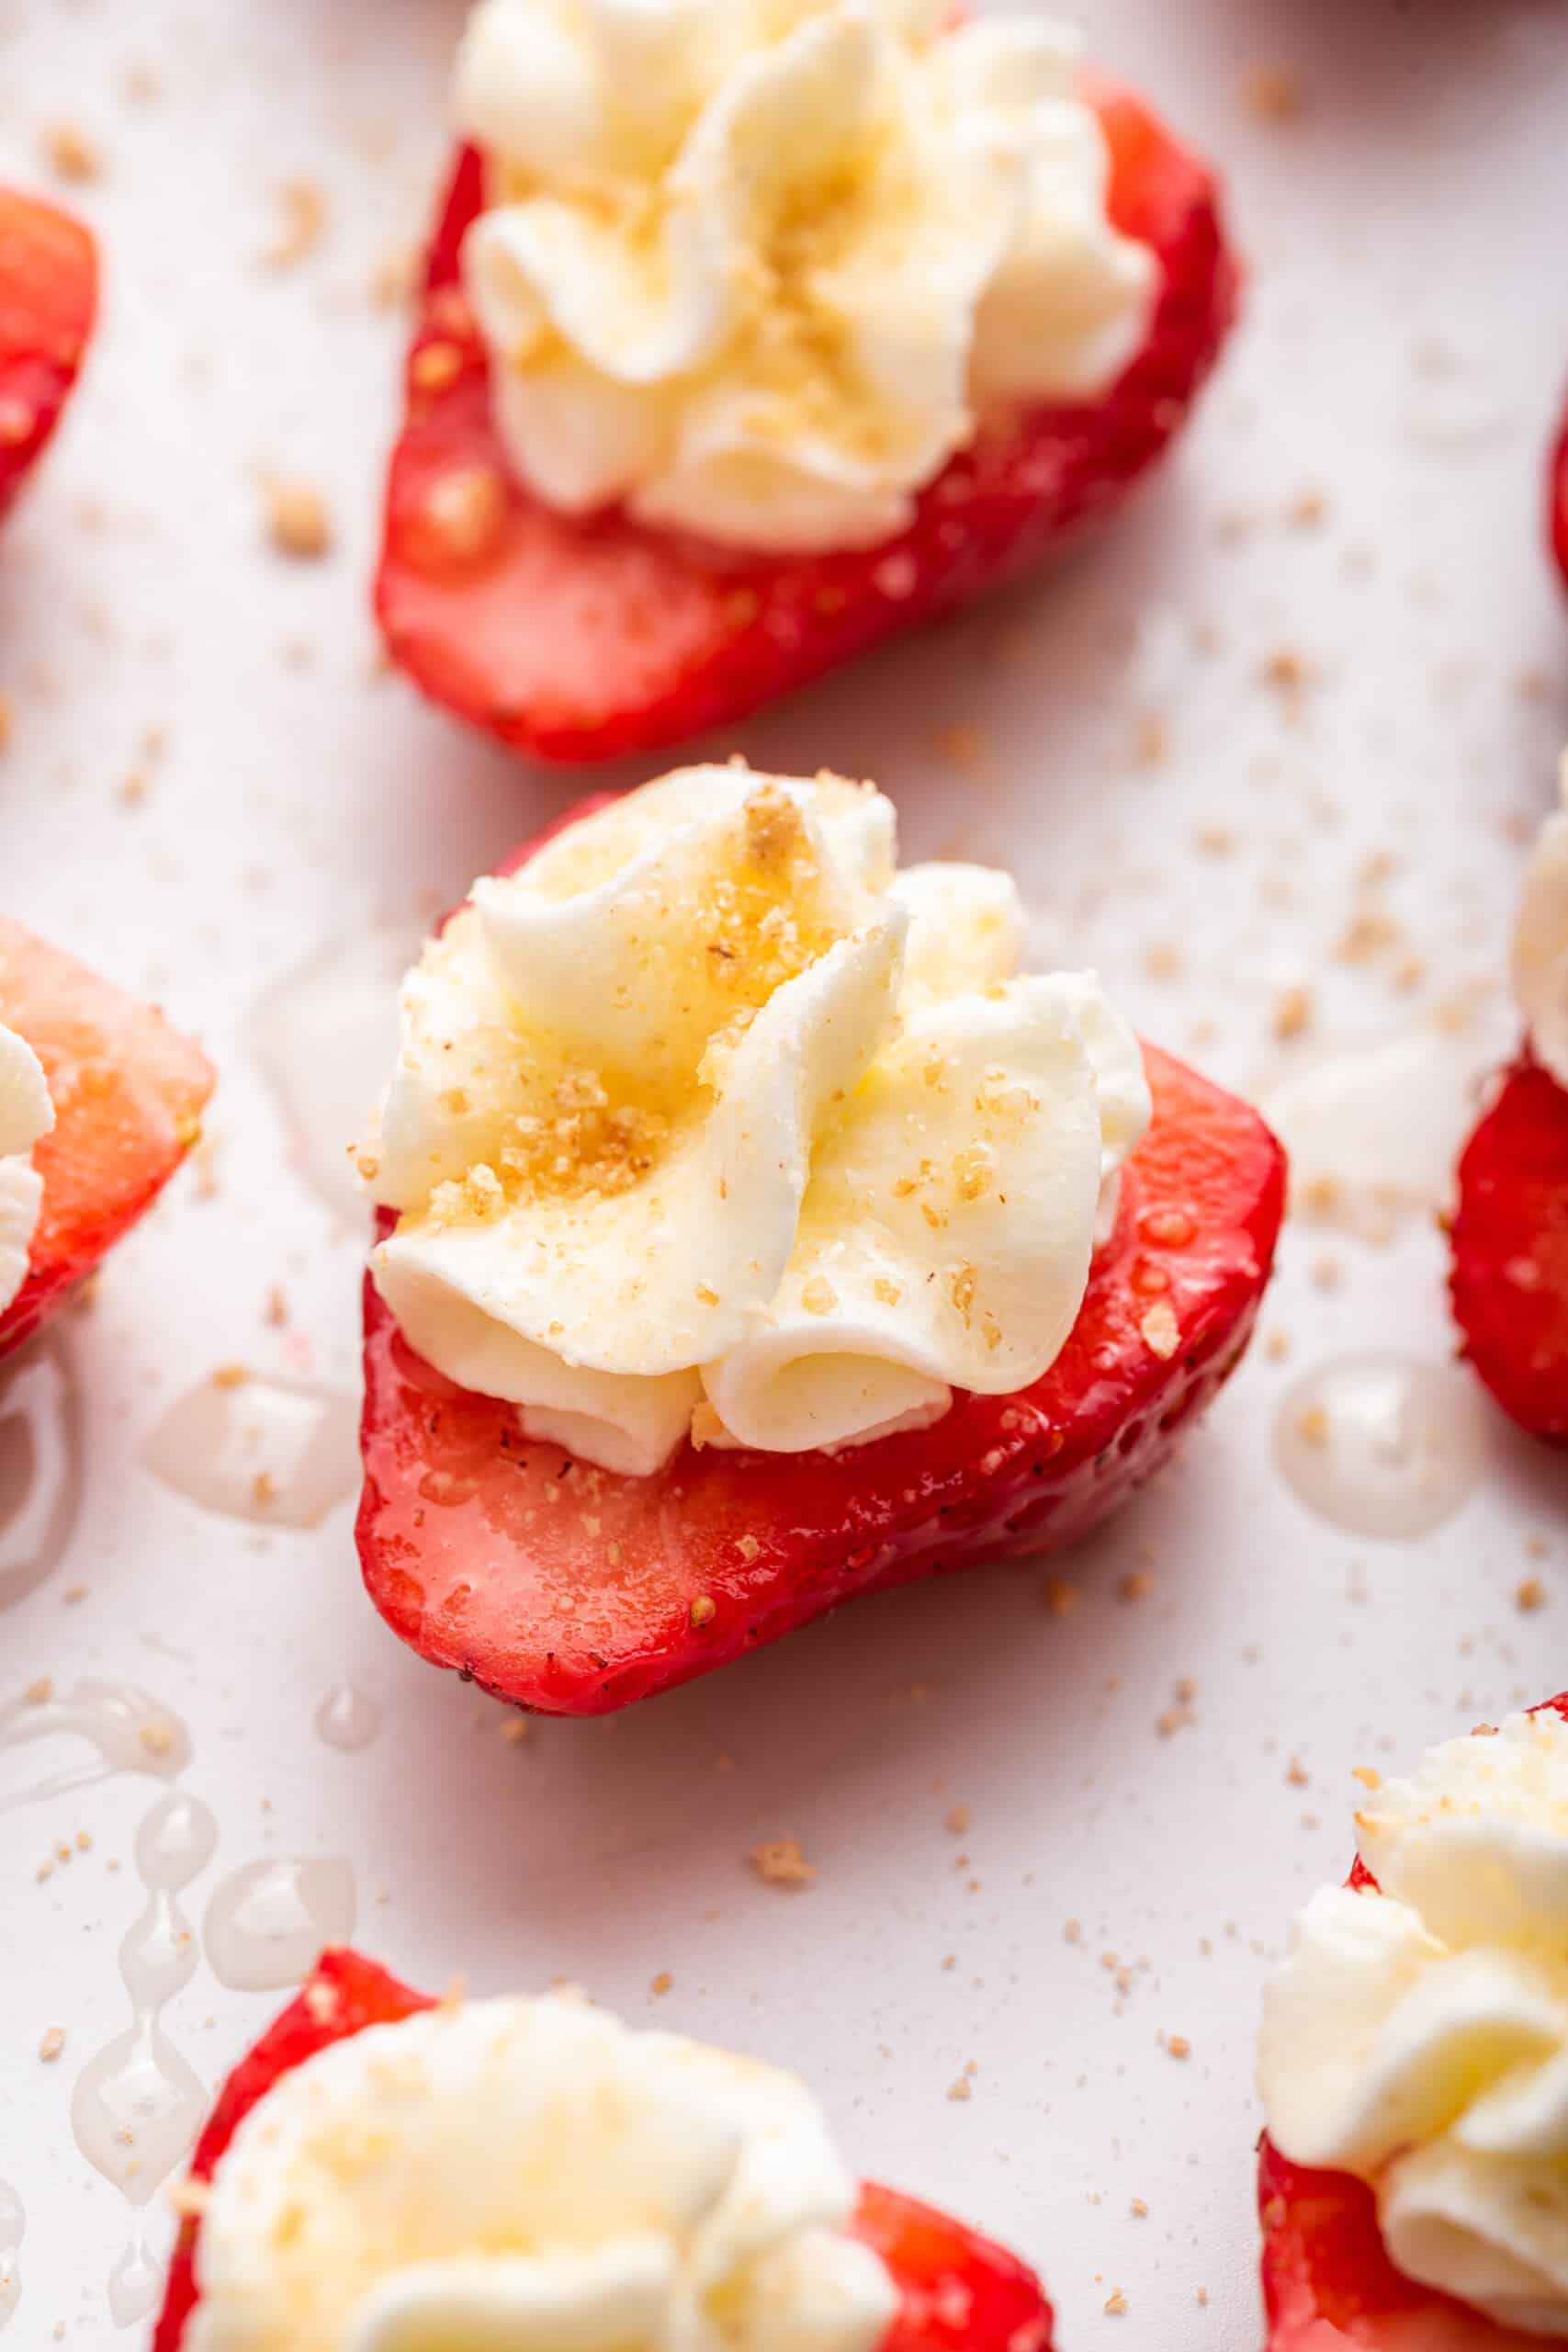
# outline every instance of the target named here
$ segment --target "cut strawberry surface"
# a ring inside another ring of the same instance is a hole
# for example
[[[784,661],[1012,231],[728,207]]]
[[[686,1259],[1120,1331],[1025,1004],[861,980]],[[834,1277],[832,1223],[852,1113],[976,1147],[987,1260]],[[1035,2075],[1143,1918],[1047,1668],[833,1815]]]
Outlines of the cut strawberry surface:
[[[1010,2253],[932,2209],[878,2186],[866,2185],[852,2228],[884,2258],[900,2295],[900,2306],[880,2352],[1051,2352],[1053,2316],[1036,2275]],[[196,2181],[209,2181],[243,2119],[278,2080],[316,2052],[374,2024],[393,2023],[434,2005],[375,1964],[344,1949],[325,1951],[306,1986],[227,2079],[193,2156],[191,2173]],[[183,2225],[151,2352],[182,2352],[187,2321],[200,2300],[195,2271],[200,2221],[192,2215]]]
[[[96,306],[97,267],[95,243],[85,228],[50,203],[0,188],[0,514],[4,513],[52,432],[79,368]]]
[[[1154,1122],[1123,1171],[1115,1233],[1096,1256],[1077,1322],[1059,1357],[1034,1386],[1007,1396],[960,1393],[937,1424],[829,1455],[682,1449],[660,1473],[623,1477],[524,1436],[513,1407],[457,1388],[411,1351],[368,1276],[365,1293],[364,1487],[356,1531],[367,1589],[389,1626],[425,1657],[523,1707],[571,1716],[609,1712],[701,1674],[792,1631],[849,1599],[991,1559],[1047,1552],[1083,1535],[1165,1461],[1244,1352],[1269,1276],[1284,1205],[1284,1154],[1251,1108],[1163,1054],[1146,1049]]]
[[[1554,1443],[1568,1444],[1568,1093],[1527,1053],[1506,1073],[1497,1095],[1473,1132],[1460,1162],[1458,1207],[1451,1231],[1451,1297],[1469,1360],[1500,1405],[1526,1430]]]
[[[1260,2149],[1258,2197],[1263,2235],[1262,2278],[1269,2328],[1267,2352],[1540,2352],[1543,2345],[1566,2341],[1505,2328],[1453,2300],[1406,2278],[1394,2267],[1384,2250],[1373,2191],[1352,2175],[1293,2165],[1265,2137]],[[1358,1859],[1349,1883],[1375,1891],[1377,1883]],[[1568,1719],[1568,1692],[1543,1703]]]
[[[56,1124],[34,1147],[33,1160],[43,1182],[43,1200],[22,1289],[0,1319],[0,1355],[23,1342],[147,1208],[200,1134],[200,1114],[213,1085],[213,1070],[198,1047],[167,1024],[163,1016],[16,923],[0,917],[0,1022],[29,1043],[45,1068]]]
[[[426,294],[408,367],[406,423],[390,468],[377,608],[389,651],[429,695],[522,750],[563,762],[591,761],[672,742],[737,719],[890,638],[972,603],[1108,515],[1169,443],[1210,370],[1235,311],[1238,274],[1222,231],[1215,178],[1134,95],[1100,85],[1090,92],[1112,152],[1110,214],[1117,228],[1153,248],[1164,278],[1145,346],[1110,390],[1093,402],[1037,408],[986,433],[926,489],[910,529],[880,548],[809,557],[745,557],[641,527],[616,513],[583,521],[555,513],[512,475],[492,417],[488,357],[457,278],[461,239],[483,203],[480,160],[472,149],[461,152],[430,253]]]

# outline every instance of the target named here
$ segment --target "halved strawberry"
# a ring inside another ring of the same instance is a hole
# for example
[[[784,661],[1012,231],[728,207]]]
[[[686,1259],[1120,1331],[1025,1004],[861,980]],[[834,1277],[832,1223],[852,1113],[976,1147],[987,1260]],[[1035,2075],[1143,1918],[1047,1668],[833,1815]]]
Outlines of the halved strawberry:
[[[1498,1402],[1524,1429],[1556,1444],[1568,1443],[1568,1094],[1527,1049],[1502,1078],[1499,1091],[1470,1138],[1458,1167],[1459,1202],[1451,1230],[1450,1295],[1468,1358]]]
[[[1263,2235],[1262,2278],[1269,2329],[1267,2352],[1542,2352],[1546,2344],[1568,2342],[1505,2329],[1450,2298],[1408,2279],[1394,2268],[1384,2251],[1372,2189],[1352,2176],[1292,2165],[1265,2137],[1260,2147],[1258,2197]],[[1375,1891],[1377,1882],[1358,1860],[1349,1883]],[[1543,1703],[1568,1718],[1568,1692]]]
[[[521,1706],[561,1715],[604,1713],[696,1676],[794,1630],[848,1599],[993,1558],[1050,1551],[1084,1534],[1170,1454],[1182,1427],[1207,1405],[1245,1350],[1269,1276],[1284,1205],[1284,1154],[1252,1109],[1163,1054],[1145,1048],[1154,1123],[1123,1172],[1115,1234],[1096,1257],[1077,1323],[1062,1354],[1034,1387],[1007,1397],[962,1394],[935,1426],[831,1455],[682,1451],[651,1477],[620,1477],[523,1435],[512,1407],[457,1388],[412,1351],[368,1277],[365,1288],[364,1490],[355,1531],[367,1590],[391,1628],[425,1657]],[[505,861],[513,871],[536,843]]]
[[[1005,2250],[935,2210],[868,2183],[853,2227],[887,2264],[902,2301],[880,2352],[1051,2352],[1053,2316],[1035,2273]],[[245,2115],[282,2076],[320,2050],[377,2023],[392,2023],[434,2005],[375,1964],[344,1949],[325,1951],[305,1987],[225,2082],[192,2160],[192,2177],[209,2181]],[[151,2352],[181,2352],[187,2321],[200,2299],[194,2270],[200,2222],[192,2216],[183,2225]]]
[[[85,228],[51,204],[0,187],[0,514],[7,508],[27,471],[50,437],[77,373],[96,313],[98,266],[94,241]]]
[[[1553,450],[1549,477],[1548,528],[1551,545],[1565,583],[1568,584],[1568,412],[1565,412],[1561,434]]]
[[[487,356],[457,280],[459,245],[483,198],[479,155],[460,153],[430,254],[426,293],[408,366],[406,423],[390,468],[377,608],[389,650],[428,695],[521,749],[560,762],[590,761],[671,742],[735,720],[887,639],[975,601],[1108,515],[1169,443],[1212,367],[1236,309],[1237,268],[1222,234],[1215,178],[1134,95],[1097,84],[1090,93],[1112,150],[1110,212],[1118,228],[1151,245],[1163,267],[1163,287],[1145,348],[1111,390],[1092,403],[1043,407],[987,434],[927,488],[911,528],[882,548],[807,558],[748,558],[637,526],[617,513],[582,522],[554,513],[512,476],[492,419]]]
[[[0,1319],[0,1355],[22,1342],[145,1210],[200,1134],[200,1114],[215,1079],[200,1048],[167,1024],[163,1016],[8,919],[0,918],[0,1022],[29,1042],[43,1065],[56,1117],[55,1126],[34,1147],[33,1162],[43,1181],[43,1199],[23,1288]]]

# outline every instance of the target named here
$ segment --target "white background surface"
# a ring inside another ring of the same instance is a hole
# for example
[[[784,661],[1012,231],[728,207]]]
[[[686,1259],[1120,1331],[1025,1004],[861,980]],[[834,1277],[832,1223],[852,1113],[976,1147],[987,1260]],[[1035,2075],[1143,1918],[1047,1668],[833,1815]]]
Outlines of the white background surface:
[[[525,1987],[567,1973],[617,2007],[795,2063],[822,2088],[856,2164],[976,2218],[1046,2270],[1066,2345],[1247,2352],[1257,2342],[1250,2057],[1258,1982],[1298,1901],[1349,1855],[1350,1766],[1388,1759],[1567,1679],[1562,1467],[1495,1424],[1488,1479],[1463,1512],[1424,1544],[1359,1544],[1304,1512],[1270,1463],[1278,1399],[1303,1370],[1369,1344],[1447,1352],[1438,1238],[1417,1217],[1386,1249],[1297,1226],[1266,1319],[1290,1358],[1253,1357],[1179,1466],[1068,1568],[1079,1604],[1053,1616],[1039,1569],[993,1571],[874,1603],[629,1716],[502,1743],[499,1711],[403,1653],[361,1598],[345,1507],[314,1532],[257,1534],[160,1486],[139,1453],[164,1407],[226,1361],[355,1387],[357,1238],[304,1184],[246,1033],[268,988],[376,921],[413,924],[571,797],[373,674],[365,589],[402,327],[370,294],[378,264],[418,232],[436,167],[453,0],[6,0],[0,10],[0,171],[41,178],[39,132],[69,120],[102,148],[103,178],[78,194],[107,239],[107,317],[74,413],[0,554],[0,676],[17,719],[0,773],[0,902],[197,1029],[221,1067],[208,1198],[187,1172],[62,1335],[86,1414],[85,1491],[67,1557],[0,1625],[0,1696],[39,1674],[135,1680],[184,1716],[222,1843],[189,1908],[228,1871],[270,1852],[352,1859],[364,1945],[422,1983]],[[1145,1029],[1243,1087],[1474,1002],[1480,1024],[1442,1051],[1450,1090],[1509,1024],[1494,995],[1527,825],[1546,808],[1563,713],[1565,620],[1539,548],[1540,459],[1568,356],[1561,229],[1568,18],[1553,0],[1106,1],[1093,46],[1225,160],[1252,282],[1246,326],[1180,458],[1114,537],[1055,582],[871,663],[742,730],[757,762],[874,773],[900,800],[907,849],[1012,862],[1051,940],[1100,965]],[[68,2100],[79,2066],[128,2020],[115,1950],[138,1905],[129,1838],[154,1788],[121,1780],[0,1815],[0,2164],[29,2213],[12,2349],[109,2338],[102,2283],[129,2231],[124,2202],[74,2149]],[[207,2081],[218,2078],[283,1996],[223,1993],[204,1966],[165,2026]],[[339,527],[328,562],[292,566],[265,546],[257,476],[268,467],[321,487]],[[1335,962],[1364,860],[1397,860],[1382,900],[1407,935],[1364,964]],[[300,175],[327,195],[328,233],[298,269],[267,271],[279,184]],[[346,1757],[312,1733],[319,1700],[346,1677],[383,1707],[380,1736]],[[757,1883],[746,1849],[795,1831],[820,1875],[795,1896]],[[1241,93],[1255,65],[1300,74],[1300,121],[1259,122]],[[1317,991],[1306,1034],[1273,1041],[1276,994],[1300,981]],[[1296,709],[1258,674],[1282,648],[1312,665]],[[1165,1740],[1155,1729],[1179,1675],[1197,1680],[1196,1722]],[[121,796],[150,727],[169,730],[140,804]],[[63,1750],[0,1757],[0,1804]],[[83,1827],[94,1849],[39,1885],[35,1864]],[[980,772],[942,744],[953,726],[985,729]],[[1527,1573],[1545,1578],[1550,1605],[1525,1616],[1512,1596]],[[70,2037],[54,2067],[34,2054],[52,2024]],[[1288,519],[1307,492],[1326,503],[1316,528]],[[1129,1605],[1118,1579],[1142,1567],[1155,1590]],[[263,1321],[276,1282],[291,1321]]]

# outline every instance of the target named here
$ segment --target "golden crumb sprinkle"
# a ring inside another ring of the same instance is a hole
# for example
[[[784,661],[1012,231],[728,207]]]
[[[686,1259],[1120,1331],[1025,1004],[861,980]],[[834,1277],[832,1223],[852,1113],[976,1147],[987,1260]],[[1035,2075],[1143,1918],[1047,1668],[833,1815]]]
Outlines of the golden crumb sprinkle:
[[[220,1390],[231,1390],[245,1385],[253,1376],[247,1367],[235,1362],[219,1365],[211,1374],[211,1385]]]
[[[1272,1019],[1273,1035],[1280,1041],[1287,1041],[1301,1035],[1310,1026],[1314,1013],[1314,998],[1311,989],[1303,984],[1295,984],[1282,990],[1276,1000]]]
[[[306,258],[321,242],[327,224],[327,202],[320,185],[309,179],[296,179],[284,184],[276,192],[283,222],[276,238],[263,256],[268,266],[280,269],[290,267]]]
[[[500,1736],[502,1742],[510,1747],[519,1747],[528,1742],[533,1735],[533,1725],[525,1716],[513,1713],[505,1718],[500,1727]]]
[[[77,125],[60,123],[46,129],[42,142],[45,158],[51,169],[62,180],[76,184],[94,182],[103,175],[103,160],[100,150]]]
[[[28,1685],[24,1692],[25,1702],[30,1705],[45,1705],[51,1700],[53,1695],[53,1684],[51,1677],[44,1676],[36,1679]]]
[[[1305,1408],[1297,1416],[1295,1425],[1297,1432],[1304,1442],[1314,1447],[1325,1447],[1328,1442],[1331,1431],[1330,1419],[1326,1410],[1322,1405],[1314,1405]]]
[[[1539,1576],[1529,1576],[1516,1588],[1515,1601],[1520,1611],[1529,1613],[1542,1610],[1547,1604],[1547,1590],[1541,1579]]]
[[[992,766],[992,751],[989,738],[983,725],[971,721],[956,721],[942,727],[935,739],[935,747],[942,756],[956,768],[972,775],[985,774]]]
[[[1128,2298],[1123,2290],[1119,2288],[1114,2290],[1105,2301],[1103,2308],[1106,2314],[1115,2316],[1124,2315],[1130,2308]]]
[[[1382,1774],[1375,1768],[1365,1765],[1352,1769],[1351,1777],[1371,1792],[1379,1789],[1382,1783]]]
[[[1191,2042],[1185,2035],[1172,2034],[1167,2037],[1165,2045],[1168,2054],[1177,2061],[1184,2061],[1191,2055]]]
[[[1155,1589],[1155,1578],[1148,1571],[1134,1571],[1124,1576],[1119,1582],[1118,1594],[1122,1600],[1130,1603],[1139,1601],[1148,1597]]]
[[[1045,1586],[1043,1596],[1047,1608],[1054,1616],[1063,1617],[1071,1612],[1077,1603],[1078,1594],[1077,1588],[1063,1578],[1053,1578]]]
[[[944,1827],[952,1834],[962,1837],[968,1829],[971,1823],[970,1807],[957,1804],[950,1809],[944,1819]]]
[[[798,1839],[793,1834],[761,1842],[750,1849],[748,1859],[750,1868],[765,1885],[784,1890],[800,1890],[811,1884],[817,1876],[816,1869],[805,1858]]]
[[[948,2088],[946,2098],[951,2102],[961,2103],[969,2101],[973,2096],[972,2083],[966,2075],[961,2075]]]
[[[309,560],[324,557],[333,547],[334,535],[330,513],[321,492],[300,480],[277,480],[268,484],[265,491],[265,520],[269,538],[276,548],[295,560]]]
[[[663,1996],[672,1989],[674,1981],[672,1973],[668,1970],[661,1970],[651,1979],[650,1991],[655,1996]]]
[[[46,2030],[39,2043],[39,2055],[41,2062],[47,2064],[57,2062],[64,2051],[66,2044],[66,2033],[64,2029],[59,2026],[51,2026]]]
[[[1245,108],[1255,120],[1273,125],[1283,125],[1298,121],[1303,110],[1304,90],[1299,72],[1290,65],[1259,63],[1249,68],[1243,80],[1242,93]]]
[[[1148,2218],[1150,2209],[1146,2201],[1142,2197],[1134,2197],[1130,2203],[1130,2211],[1133,2218],[1139,2219]]]

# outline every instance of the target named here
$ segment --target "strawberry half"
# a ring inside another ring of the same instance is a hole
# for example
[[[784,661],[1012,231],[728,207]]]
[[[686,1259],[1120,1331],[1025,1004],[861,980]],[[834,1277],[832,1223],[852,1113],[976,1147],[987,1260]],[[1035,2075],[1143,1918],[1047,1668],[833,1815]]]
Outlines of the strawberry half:
[[[1260,2147],[1258,2198],[1263,2233],[1262,2279],[1269,2329],[1266,2352],[1536,2352],[1568,2339],[1540,2337],[1503,2327],[1451,2299],[1408,2278],[1393,2267],[1383,2247],[1372,2189],[1353,2176],[1292,2165],[1265,2137]],[[1377,1883],[1358,1859],[1349,1883],[1375,1891]],[[1543,1703],[1568,1719],[1568,1692]]]
[[[51,434],[78,372],[96,308],[97,267],[95,243],[87,229],[51,204],[0,187],[0,514],[9,506],[23,479]]]
[[[492,419],[487,354],[457,280],[459,246],[483,199],[480,159],[472,148],[460,152],[431,250],[423,304],[408,365],[406,422],[391,463],[376,606],[389,650],[427,695],[521,750],[560,762],[592,761],[673,742],[734,721],[888,639],[976,601],[1107,516],[1168,445],[1211,368],[1236,310],[1238,270],[1223,237],[1215,178],[1134,95],[1097,84],[1090,92],[1112,152],[1109,212],[1117,228],[1153,248],[1164,275],[1146,345],[1111,390],[1090,404],[1043,406],[987,434],[927,487],[910,529],[877,549],[750,559],[638,526],[616,512],[582,521],[554,513],[512,475]]]
[[[147,1208],[200,1134],[200,1114],[215,1082],[212,1069],[198,1046],[168,1025],[157,1009],[142,1004],[15,922],[0,917],[0,1023],[29,1042],[43,1065],[56,1116],[55,1126],[34,1147],[33,1162],[43,1181],[42,1204],[22,1289],[0,1319],[0,1356],[25,1340]]]
[[[1459,1204],[1451,1228],[1450,1294],[1469,1360],[1502,1408],[1527,1430],[1553,1443],[1568,1445],[1568,1094],[1527,1050],[1503,1076],[1499,1091],[1473,1132],[1459,1164]]]
[[[456,1387],[411,1351],[368,1276],[365,1287],[364,1490],[355,1531],[367,1590],[389,1626],[422,1655],[523,1707],[563,1715],[604,1713],[693,1678],[792,1631],[850,1598],[1004,1556],[1044,1553],[1082,1536],[1164,1462],[1243,1354],[1269,1275],[1284,1207],[1284,1154],[1252,1108],[1161,1053],[1145,1048],[1154,1122],[1123,1171],[1115,1234],[1095,1258],[1078,1320],[1062,1353],[1034,1387],[1008,1396],[961,1394],[936,1425],[829,1455],[683,1450],[651,1477],[623,1477],[523,1436],[513,1407]],[[513,871],[539,842],[505,861]]]
[[[954,2220],[893,2191],[867,2184],[852,2227],[887,2264],[902,2302],[879,2352],[1051,2352],[1053,2316],[1036,2275],[1017,2258]],[[325,1951],[306,1986],[227,2079],[194,2154],[190,2173],[197,2181],[209,2181],[243,2118],[278,2080],[315,2052],[373,2024],[396,2022],[433,2005],[375,1964],[344,1949]],[[200,2299],[194,2270],[200,2222],[194,2217],[184,2222],[151,2352],[181,2352],[187,2321]]]
[[[1548,527],[1550,542],[1564,582],[1568,585],[1568,412],[1565,412],[1562,431],[1553,451],[1549,476]]]

